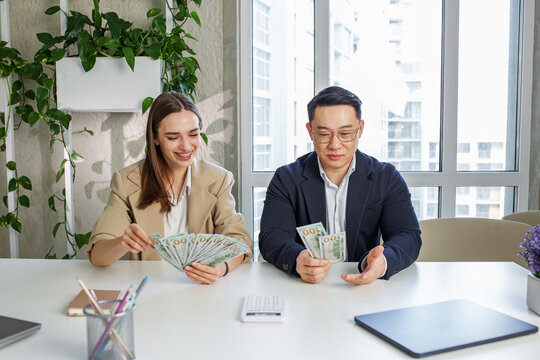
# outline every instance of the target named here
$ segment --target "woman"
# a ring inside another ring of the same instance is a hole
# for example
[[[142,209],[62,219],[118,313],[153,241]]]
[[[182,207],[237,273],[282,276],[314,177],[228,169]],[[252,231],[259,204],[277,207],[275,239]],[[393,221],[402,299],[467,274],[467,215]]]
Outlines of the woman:
[[[197,109],[188,97],[180,93],[168,92],[157,97],[152,106],[148,118],[146,138],[147,152],[144,160],[115,173],[111,181],[111,192],[107,206],[94,227],[87,253],[91,262],[96,266],[108,266],[130,251],[130,259],[147,260],[160,260],[159,256],[154,252],[148,234],[155,233],[167,236],[183,233],[217,233],[243,241],[252,249],[252,241],[248,233],[242,216],[235,211],[235,201],[231,193],[234,178],[229,171],[203,160],[196,160],[195,156],[200,145],[200,132],[202,121]],[[184,268],[186,275],[194,281],[205,284],[211,284],[244,262],[248,262],[253,254],[249,253],[232,259],[215,267],[194,263]]]

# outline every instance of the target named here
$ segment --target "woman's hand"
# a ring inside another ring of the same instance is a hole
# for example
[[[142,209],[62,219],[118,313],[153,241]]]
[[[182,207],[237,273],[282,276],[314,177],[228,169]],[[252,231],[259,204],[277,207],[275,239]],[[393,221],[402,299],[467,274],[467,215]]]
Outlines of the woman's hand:
[[[135,253],[153,250],[151,239],[149,237],[136,223],[131,223],[125,230],[123,235],[119,238],[118,238],[120,246],[126,251],[130,252]]]
[[[201,264],[195,262],[183,268],[184,271],[187,276],[194,281],[201,284],[211,284],[215,282],[218,278],[224,275],[226,271],[226,267],[225,263],[221,263],[215,267],[210,266]]]

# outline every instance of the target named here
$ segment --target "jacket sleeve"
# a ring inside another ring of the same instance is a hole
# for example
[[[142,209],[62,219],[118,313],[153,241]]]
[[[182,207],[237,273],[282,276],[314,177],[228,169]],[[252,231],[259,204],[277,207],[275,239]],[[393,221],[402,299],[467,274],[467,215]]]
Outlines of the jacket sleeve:
[[[387,186],[388,191],[384,199],[380,221],[380,228],[383,241],[384,251],[384,255],[387,261],[387,270],[383,278],[388,279],[395,274],[412,264],[418,257],[421,245],[420,229],[418,222],[411,200],[411,195],[403,178],[392,165],[390,168],[392,172],[389,178]]]
[[[227,171],[221,182],[215,195],[216,197],[216,202],[212,212],[213,221],[215,226],[214,231],[215,233],[224,235],[242,241],[248,246],[251,251],[245,255],[243,262],[244,263],[251,261],[253,250],[253,242],[251,237],[248,232],[242,215],[236,212],[235,207],[235,200],[231,191],[234,181],[232,173]]]
[[[103,213],[94,226],[90,240],[86,251],[89,258],[94,245],[97,241],[114,239],[120,237],[124,232],[124,231],[132,222],[131,210],[127,201],[127,194],[124,194],[122,190],[125,189],[124,180],[119,172],[115,172],[110,183],[111,192],[110,193],[108,202],[104,209]]]
[[[278,169],[275,173],[267,189],[266,198],[262,215],[259,237],[259,247],[263,258],[278,268],[290,274],[294,274],[298,275],[296,271],[296,260],[299,253],[306,248],[295,241],[296,235],[296,218],[293,206],[292,198],[284,181],[286,175],[284,169]]]

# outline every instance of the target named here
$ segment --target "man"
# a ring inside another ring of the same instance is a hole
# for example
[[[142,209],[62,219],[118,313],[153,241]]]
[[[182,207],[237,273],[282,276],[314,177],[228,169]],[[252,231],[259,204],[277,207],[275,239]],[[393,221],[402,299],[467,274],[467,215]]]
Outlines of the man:
[[[296,227],[321,222],[329,234],[346,231],[346,261],[358,261],[360,274],[343,274],[342,279],[355,284],[368,284],[379,278],[387,279],[416,261],[421,245],[420,230],[406,183],[393,165],[380,162],[356,149],[365,123],[361,118],[361,101],[354,93],[334,85],[319,92],[307,105],[309,121],[306,126],[313,143],[315,151],[302,156],[292,163],[277,169],[268,188],[261,220],[259,247],[263,258],[289,274],[297,274],[306,282],[317,283],[325,279],[331,265],[328,260],[312,258],[296,231]],[[385,243],[380,246],[380,234]]]

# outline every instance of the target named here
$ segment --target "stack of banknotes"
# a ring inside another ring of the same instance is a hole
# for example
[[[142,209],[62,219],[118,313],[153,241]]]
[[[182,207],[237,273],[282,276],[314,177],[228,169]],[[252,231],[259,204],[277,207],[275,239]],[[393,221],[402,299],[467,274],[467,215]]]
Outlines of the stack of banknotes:
[[[343,261],[345,261],[345,243],[346,236],[345,232],[342,232],[328,235],[324,227],[321,222],[313,224],[297,227],[297,231],[304,244],[311,256],[315,258],[328,259],[332,263]]]
[[[210,266],[214,266],[251,251],[246,244],[238,240],[219,234],[180,234],[167,237],[161,238],[159,234],[155,233],[150,235],[154,250],[166,261],[182,272],[184,267],[194,262]]]

